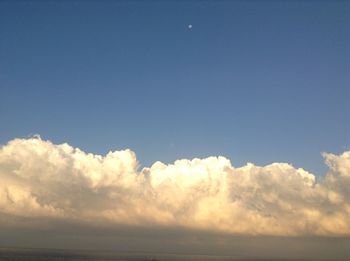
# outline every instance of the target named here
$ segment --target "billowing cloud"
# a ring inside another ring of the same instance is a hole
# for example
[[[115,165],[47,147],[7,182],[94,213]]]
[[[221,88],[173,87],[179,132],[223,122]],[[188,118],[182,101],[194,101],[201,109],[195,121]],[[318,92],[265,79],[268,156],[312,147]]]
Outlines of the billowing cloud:
[[[257,166],[250,163],[236,169],[226,157],[210,157],[205,159],[179,160],[171,164],[156,162],[150,167],[139,170],[135,153],[129,150],[111,152],[104,156],[90,154],[66,144],[57,145],[39,138],[15,139],[0,148],[0,224],[19,226],[29,226],[37,220],[56,220],[76,222],[84,224],[110,227],[124,225],[139,227],[180,227],[205,231],[213,231],[239,235],[308,236],[350,236],[350,151],[338,155],[323,153],[329,172],[322,180],[317,181],[314,175],[303,169],[284,163],[275,163],[265,166]]]

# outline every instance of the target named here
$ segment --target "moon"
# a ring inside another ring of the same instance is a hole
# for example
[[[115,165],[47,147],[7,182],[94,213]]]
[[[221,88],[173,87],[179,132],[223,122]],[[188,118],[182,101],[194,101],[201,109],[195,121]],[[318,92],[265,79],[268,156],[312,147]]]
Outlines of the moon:
[[[190,29],[192,29],[192,24],[189,24],[188,27]]]

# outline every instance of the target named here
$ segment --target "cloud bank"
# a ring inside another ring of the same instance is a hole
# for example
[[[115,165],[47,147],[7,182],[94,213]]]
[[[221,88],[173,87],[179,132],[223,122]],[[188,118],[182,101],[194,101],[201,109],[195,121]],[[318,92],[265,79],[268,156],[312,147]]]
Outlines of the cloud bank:
[[[151,167],[140,170],[135,153],[130,150],[110,152],[104,156],[90,154],[66,144],[57,145],[39,138],[15,139],[0,148],[0,224],[4,226],[34,226],[37,220],[45,220],[49,225],[51,220],[59,220],[97,226],[110,227],[124,225],[149,228],[156,227],[179,227],[198,230],[221,232],[236,235],[291,236],[350,236],[350,150],[340,155],[324,153],[323,156],[329,168],[327,175],[318,182],[313,174],[285,163],[275,163],[265,166],[257,166],[251,163],[236,169],[226,157],[210,157],[205,159],[179,160],[169,165],[156,161]]]

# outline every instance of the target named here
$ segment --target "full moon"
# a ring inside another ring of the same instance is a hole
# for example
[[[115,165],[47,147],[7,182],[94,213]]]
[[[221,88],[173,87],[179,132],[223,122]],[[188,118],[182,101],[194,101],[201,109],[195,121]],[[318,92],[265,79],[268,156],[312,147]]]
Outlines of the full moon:
[[[192,24],[189,24],[188,27],[190,29],[192,29]]]

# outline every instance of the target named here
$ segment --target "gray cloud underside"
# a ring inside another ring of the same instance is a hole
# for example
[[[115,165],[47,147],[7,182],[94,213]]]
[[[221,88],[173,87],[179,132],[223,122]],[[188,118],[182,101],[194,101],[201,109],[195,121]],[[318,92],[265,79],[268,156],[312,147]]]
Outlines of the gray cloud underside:
[[[104,156],[84,152],[67,144],[57,145],[37,138],[15,139],[0,148],[0,227],[29,229],[52,226],[54,222],[75,223],[107,229],[125,226],[135,228],[150,229],[154,228],[161,229],[178,228],[240,236],[333,236],[350,236],[350,151],[337,155],[326,153],[322,154],[329,169],[327,174],[321,181],[317,181],[314,175],[304,170],[285,163],[275,163],[265,166],[259,166],[249,163],[245,166],[236,168],[225,157],[210,157],[205,159],[179,160],[172,164],[154,163],[151,167],[138,170],[138,163],[134,152],[127,150],[111,152]]]

